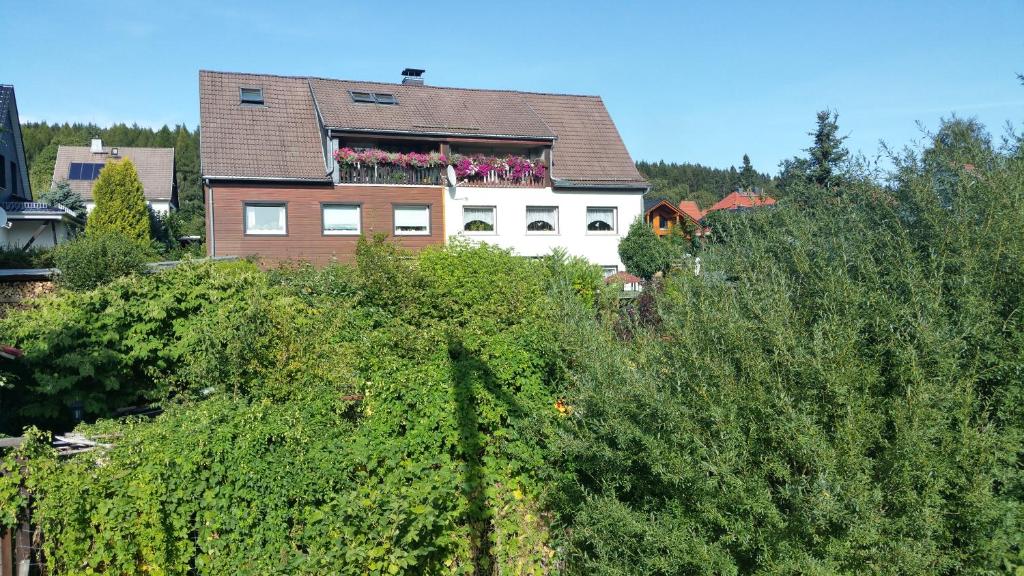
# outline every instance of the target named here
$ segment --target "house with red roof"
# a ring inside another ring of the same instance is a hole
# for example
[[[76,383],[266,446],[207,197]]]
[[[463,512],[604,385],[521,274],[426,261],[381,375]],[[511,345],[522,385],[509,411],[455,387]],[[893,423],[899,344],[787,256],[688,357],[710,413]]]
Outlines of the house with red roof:
[[[695,201],[683,200],[677,205],[665,199],[646,199],[644,217],[646,223],[650,225],[658,236],[665,236],[671,233],[673,228],[681,224],[687,225],[689,229],[696,229],[698,235],[702,235],[704,230],[700,223],[703,218],[704,214]]]
[[[758,207],[771,206],[776,204],[776,199],[758,192],[748,191],[734,191],[708,209],[704,214],[719,210],[732,210],[730,211],[749,209]]]

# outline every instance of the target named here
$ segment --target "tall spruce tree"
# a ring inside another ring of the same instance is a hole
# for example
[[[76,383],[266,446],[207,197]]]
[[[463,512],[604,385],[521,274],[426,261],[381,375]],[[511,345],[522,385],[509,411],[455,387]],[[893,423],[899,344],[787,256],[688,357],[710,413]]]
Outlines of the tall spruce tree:
[[[824,110],[817,113],[817,127],[815,131],[809,134],[814,137],[814,142],[811,148],[806,150],[809,154],[808,175],[811,181],[831,192],[839,183],[840,164],[848,157],[849,151],[843,146],[846,136],[838,136],[838,113],[834,111]]]
[[[744,153],[742,160],[742,165],[739,176],[739,184],[741,189],[745,190],[749,190],[753,189],[757,180],[757,173],[752,166],[749,156]]]
[[[151,230],[149,210],[143,194],[143,187],[133,163],[126,159],[122,161],[108,164],[102,169],[93,189],[95,207],[88,217],[85,231],[88,236],[99,236],[111,233],[119,233],[129,238],[148,243],[151,239]]]

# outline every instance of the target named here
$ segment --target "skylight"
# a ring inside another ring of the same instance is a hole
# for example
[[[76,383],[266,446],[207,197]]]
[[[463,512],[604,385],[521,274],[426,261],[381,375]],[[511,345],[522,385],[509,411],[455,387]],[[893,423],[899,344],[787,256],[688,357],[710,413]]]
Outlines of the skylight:
[[[240,88],[240,101],[242,104],[259,105],[263,105],[264,103],[262,88]]]
[[[397,105],[398,103],[397,99],[394,94],[388,93],[375,93],[360,91],[350,91],[351,99],[356,103],[374,103],[384,105]]]

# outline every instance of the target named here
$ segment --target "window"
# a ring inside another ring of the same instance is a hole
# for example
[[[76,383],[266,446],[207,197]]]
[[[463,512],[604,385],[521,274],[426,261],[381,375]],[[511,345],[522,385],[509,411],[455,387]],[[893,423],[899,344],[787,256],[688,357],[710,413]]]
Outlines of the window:
[[[603,276],[606,278],[615,274],[619,271],[617,265],[609,265],[607,266],[602,266]]]
[[[527,232],[540,233],[557,233],[558,229],[557,207],[547,207],[527,206],[526,211]]]
[[[241,104],[256,105],[263,105],[264,103],[262,88],[240,88],[240,100]]]
[[[5,159],[3,155],[0,155],[0,188],[6,188],[6,172],[4,168],[5,164]]]
[[[333,205],[322,205],[322,218],[323,234],[328,235],[358,235],[361,230],[361,217],[359,205],[343,205],[333,204]]]
[[[616,230],[616,208],[612,207],[587,207],[587,230],[591,232],[607,232],[614,233]]]
[[[97,179],[104,165],[103,163],[82,163],[72,162],[70,165],[68,178],[71,180],[80,180],[89,181]]]
[[[429,206],[419,206],[394,206],[394,231],[395,235],[429,235],[430,231],[430,210]]]
[[[286,204],[245,204],[245,234],[252,235],[287,235],[287,213]]]
[[[350,91],[350,94],[353,101],[357,103],[373,103],[375,102],[374,98],[372,94],[368,92],[364,92]]]
[[[384,105],[397,105],[398,103],[397,99],[394,94],[388,93],[374,93],[362,91],[349,91],[352,101],[358,103],[374,103]]]
[[[659,218],[659,228],[663,230],[668,229],[669,225],[669,218],[666,217],[662,215],[662,216],[657,217]]]
[[[469,232],[495,232],[495,207],[478,206],[474,207],[467,206],[463,208],[463,230]]]

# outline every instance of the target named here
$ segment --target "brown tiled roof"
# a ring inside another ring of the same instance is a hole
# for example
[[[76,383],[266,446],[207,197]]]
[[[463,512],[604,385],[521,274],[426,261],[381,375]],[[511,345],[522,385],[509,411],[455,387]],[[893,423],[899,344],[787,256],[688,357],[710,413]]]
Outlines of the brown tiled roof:
[[[644,184],[645,180],[639,173],[600,97],[522,93],[525,99],[557,136],[553,149],[552,179],[600,185],[613,185],[617,183]]]
[[[327,180],[323,145],[319,124],[306,78],[200,71],[201,160],[203,175],[209,177],[226,177]],[[261,87],[265,106],[240,105],[240,87]]]
[[[474,135],[550,139],[556,136],[517,92],[444,88],[431,86],[347,81],[312,78],[310,84],[325,125],[329,128],[412,133]],[[397,99],[399,105],[379,105],[353,102],[348,91],[392,93]]]
[[[129,158],[134,164],[144,189],[144,195],[147,200],[155,200],[166,201],[171,199],[174,183],[174,148],[150,148],[118,147],[119,156],[111,157],[112,147],[103,147],[104,152],[95,154],[91,152],[89,146],[63,146],[59,146],[51,182],[51,186],[62,180],[68,179],[71,162],[92,163],[106,163]],[[87,201],[92,201],[92,189],[95,181],[83,180],[68,180],[70,187]]]
[[[554,140],[552,176],[556,186],[622,186],[646,184],[629,155],[600,97],[530,93],[504,90],[484,90],[296,77],[226,73],[204,71],[200,72],[200,95],[203,175],[210,177],[271,178],[324,178],[325,167],[321,123],[323,128],[381,133],[396,132],[412,134]],[[349,91],[386,93],[395,95],[398,105],[353,103]],[[246,107],[239,104],[239,87],[262,86],[266,107]]]

